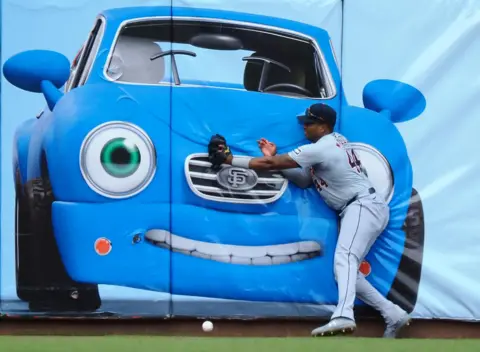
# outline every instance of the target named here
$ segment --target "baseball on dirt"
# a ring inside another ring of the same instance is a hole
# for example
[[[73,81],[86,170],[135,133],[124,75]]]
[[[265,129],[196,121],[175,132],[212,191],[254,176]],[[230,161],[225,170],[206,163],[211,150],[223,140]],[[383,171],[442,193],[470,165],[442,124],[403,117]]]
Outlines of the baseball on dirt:
[[[210,321],[205,321],[202,325],[202,327],[203,331],[208,332],[212,331],[213,329],[213,323]]]

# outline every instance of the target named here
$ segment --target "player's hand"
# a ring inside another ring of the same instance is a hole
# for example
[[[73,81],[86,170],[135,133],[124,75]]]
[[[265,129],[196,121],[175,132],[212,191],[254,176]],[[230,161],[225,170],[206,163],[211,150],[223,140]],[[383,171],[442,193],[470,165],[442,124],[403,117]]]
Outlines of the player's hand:
[[[262,138],[256,142],[258,142],[258,145],[264,156],[272,156],[276,155],[277,151],[277,147],[275,144],[275,143],[269,141],[264,138]]]
[[[225,138],[218,134],[216,134],[211,137],[208,146],[209,161],[212,163],[212,168],[216,169],[220,167],[232,154],[228,146]]]

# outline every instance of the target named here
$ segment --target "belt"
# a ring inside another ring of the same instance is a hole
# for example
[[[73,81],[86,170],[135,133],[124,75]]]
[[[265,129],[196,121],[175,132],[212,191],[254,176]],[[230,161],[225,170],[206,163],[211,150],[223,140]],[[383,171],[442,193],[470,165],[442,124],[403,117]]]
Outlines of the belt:
[[[372,187],[368,189],[368,194],[364,194],[360,195],[358,194],[351,199],[347,202],[343,209],[344,209],[354,202],[360,198],[361,198],[368,195],[373,194],[376,192],[374,188]]]

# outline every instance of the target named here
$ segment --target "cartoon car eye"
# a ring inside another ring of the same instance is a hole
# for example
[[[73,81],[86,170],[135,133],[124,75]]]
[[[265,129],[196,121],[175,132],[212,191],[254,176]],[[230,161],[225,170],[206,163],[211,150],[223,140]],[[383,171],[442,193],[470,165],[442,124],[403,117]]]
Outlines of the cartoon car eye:
[[[394,180],[392,171],[389,163],[385,157],[377,150],[370,145],[362,143],[349,143],[348,149],[353,149],[354,152],[358,157],[364,170],[376,189],[381,194],[383,194],[387,202],[390,202],[393,195],[394,185]]]
[[[130,197],[140,192],[147,187],[154,175],[156,167],[155,149],[152,142],[146,133],[138,127],[132,124],[121,122],[110,122],[99,126],[90,132],[83,142],[80,153],[80,166],[83,177],[91,189],[104,196],[111,198],[125,198]]]

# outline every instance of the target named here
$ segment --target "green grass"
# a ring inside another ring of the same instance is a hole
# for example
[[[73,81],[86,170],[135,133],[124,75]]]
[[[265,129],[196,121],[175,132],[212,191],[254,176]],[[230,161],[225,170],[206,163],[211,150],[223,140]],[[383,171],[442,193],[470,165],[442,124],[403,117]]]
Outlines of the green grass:
[[[326,352],[330,351],[341,352],[345,351],[366,352],[372,352],[372,348],[379,348],[383,351],[394,352],[407,351],[411,352],[414,347],[423,352],[431,352],[453,351],[457,349],[463,352],[476,351],[480,349],[480,341],[463,339],[453,340],[401,339],[393,340],[341,337],[315,338],[232,338],[176,337],[132,336],[78,337],[63,337],[52,336],[46,337],[0,336],[0,351],[11,352],[94,352],[98,351],[113,352],[157,352],[161,351],[170,352],[275,352]]]

